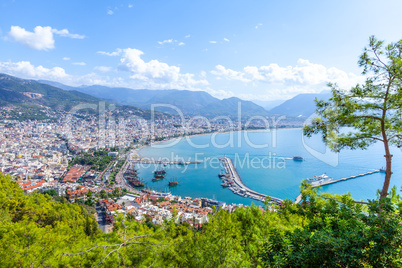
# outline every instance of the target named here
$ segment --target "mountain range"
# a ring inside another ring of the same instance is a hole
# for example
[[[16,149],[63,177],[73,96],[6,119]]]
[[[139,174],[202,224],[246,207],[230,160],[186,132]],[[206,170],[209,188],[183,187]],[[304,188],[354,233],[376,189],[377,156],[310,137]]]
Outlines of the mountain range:
[[[48,108],[52,111],[61,111],[68,112],[75,106],[82,103],[91,104],[99,104],[103,99],[83,93],[73,89],[69,90],[65,90],[51,85],[38,82],[39,81],[22,79],[4,74],[0,74],[0,107],[10,106],[11,107],[18,107],[18,111],[25,114],[24,119],[41,119],[48,118],[46,111]],[[120,105],[118,107],[121,111],[147,119],[151,117],[150,111],[131,106],[124,106]],[[91,113],[95,113],[98,111],[91,109],[87,109],[84,111]],[[157,112],[156,117],[165,116],[162,114]]]
[[[237,118],[240,106],[243,119],[255,115],[267,116],[271,114],[278,114],[298,118],[306,118],[315,112],[314,98],[326,100],[330,97],[330,92],[325,92],[314,94],[300,94],[286,101],[257,102],[263,105],[271,106],[277,103],[281,103],[268,111],[259,105],[251,101],[247,101],[234,97],[220,100],[203,91],[175,90],[176,89],[164,90],[134,89],[126,88],[115,88],[97,85],[89,86],[73,87],[52,81],[38,80],[40,81],[22,79],[0,73],[0,106],[11,105],[16,105],[27,110],[31,109],[38,110],[42,107],[48,107],[55,110],[68,111],[78,103],[99,103],[99,101],[105,100],[110,103],[116,103],[120,109],[130,108],[137,115],[148,118],[150,114],[149,110],[152,105],[157,105],[154,110],[177,115],[176,107],[185,115],[199,115],[207,117],[226,116]]]
[[[56,82],[41,80],[40,82],[55,86],[67,90],[74,90],[113,102],[120,104],[130,105],[144,109],[150,109],[152,105],[160,104],[171,107],[155,107],[155,110],[168,113],[177,114],[173,106],[181,111],[185,115],[199,115],[207,117],[221,116],[224,115],[231,117],[238,117],[238,106],[241,105],[241,112],[243,117],[249,117],[255,115],[268,116],[269,114],[267,110],[251,101],[247,101],[234,97],[220,100],[203,91],[178,90],[174,89],[160,90],[120,88],[115,88],[97,85],[76,87],[67,86]]]
[[[292,117],[300,117],[305,118],[311,116],[315,112],[316,108],[314,100],[316,99],[323,100],[328,100],[331,95],[331,93],[324,91],[320,93],[310,93],[300,94],[286,101],[272,109],[270,111],[271,114],[284,115]]]

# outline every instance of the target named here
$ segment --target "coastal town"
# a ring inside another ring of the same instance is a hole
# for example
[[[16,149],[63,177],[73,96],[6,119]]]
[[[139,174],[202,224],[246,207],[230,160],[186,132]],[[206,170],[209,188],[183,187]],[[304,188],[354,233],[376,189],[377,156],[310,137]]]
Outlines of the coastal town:
[[[202,120],[192,120],[191,124],[184,125],[176,116],[154,121],[152,125],[149,121],[139,118],[124,120],[124,126],[109,119],[99,123],[93,115],[82,120],[80,117],[62,118],[56,122],[5,120],[0,125],[0,172],[11,176],[27,194],[35,192],[47,193],[56,198],[63,198],[69,201],[83,204],[94,213],[102,230],[106,232],[110,232],[114,221],[114,215],[123,214],[137,220],[160,224],[165,220],[171,219],[174,214],[179,224],[185,222],[197,227],[208,221],[208,214],[213,211],[212,207],[231,211],[242,205],[226,203],[206,198],[183,197],[144,188],[140,181],[135,178],[130,180],[130,172],[136,174],[135,163],[139,161],[152,161],[140,158],[138,154],[139,149],[158,141],[164,141],[182,136],[236,130],[238,126],[217,120],[208,129]],[[156,180],[163,175],[154,175]],[[177,162],[182,165],[189,163]],[[168,182],[174,185],[178,182]]]

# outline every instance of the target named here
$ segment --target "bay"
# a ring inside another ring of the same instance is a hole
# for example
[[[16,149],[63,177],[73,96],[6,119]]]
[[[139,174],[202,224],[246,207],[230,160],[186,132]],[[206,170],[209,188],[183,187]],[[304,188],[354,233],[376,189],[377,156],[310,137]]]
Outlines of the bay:
[[[261,204],[260,202],[233,194],[230,190],[222,187],[218,175],[221,171],[219,158],[226,156],[232,159],[244,183],[253,190],[279,198],[295,200],[300,191],[300,182],[304,179],[325,173],[335,179],[351,176],[385,167],[384,150],[382,143],[373,144],[368,150],[345,150],[338,154],[330,153],[318,136],[309,139],[302,136],[302,129],[279,129],[277,130],[230,132],[225,133],[202,135],[182,138],[154,144],[140,150],[140,156],[157,160],[184,161],[203,161],[199,164],[179,165],[166,165],[168,166],[145,164],[137,165],[140,177],[146,182],[147,186],[159,191],[168,191],[175,195],[211,198],[228,203],[241,203],[247,205],[252,203]],[[339,194],[350,193],[357,200],[375,199],[377,190],[382,188],[384,173],[374,173],[374,174],[322,187],[319,191]],[[401,173],[402,167],[401,159],[402,155],[401,150],[397,148],[392,148],[393,158],[393,174],[390,185],[396,185],[399,190],[402,183]],[[153,171],[162,168],[167,171],[165,179],[152,183]],[[179,180],[179,185],[172,187],[168,187],[168,181],[172,179]],[[302,156],[305,161],[294,161],[292,156]]]

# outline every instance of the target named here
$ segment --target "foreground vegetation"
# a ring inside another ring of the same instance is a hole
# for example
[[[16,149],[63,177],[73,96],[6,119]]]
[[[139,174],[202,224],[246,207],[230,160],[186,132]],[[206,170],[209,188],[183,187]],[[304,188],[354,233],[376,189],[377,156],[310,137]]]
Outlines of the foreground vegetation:
[[[320,195],[306,185],[301,185],[305,202],[300,206],[286,200],[283,207],[276,207],[276,211],[264,210],[255,206],[237,209],[233,214],[220,209],[210,216],[210,222],[201,228],[194,228],[187,224],[177,225],[172,221],[167,221],[163,226],[154,226],[149,222],[140,223],[129,218],[118,217],[113,234],[104,234],[98,229],[94,217],[78,204],[59,203],[46,194],[34,193],[26,196],[9,176],[0,175],[0,267],[133,267],[183,267],[391,267],[401,267],[401,250],[402,228],[401,221],[402,203],[394,188],[380,207],[377,199],[364,204],[354,202],[349,195],[340,196]]]

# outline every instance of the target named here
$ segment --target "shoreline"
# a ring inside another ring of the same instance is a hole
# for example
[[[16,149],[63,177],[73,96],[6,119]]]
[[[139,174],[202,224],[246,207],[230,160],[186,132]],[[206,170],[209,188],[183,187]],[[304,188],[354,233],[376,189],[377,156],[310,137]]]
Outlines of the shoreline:
[[[192,135],[188,135],[179,137],[169,138],[166,140],[153,142],[152,144],[146,145],[142,145],[138,148],[134,150],[137,150],[137,155],[141,158],[146,158],[146,156],[143,156],[141,153],[142,150],[148,147],[152,147],[152,145],[157,144],[164,143],[180,139],[180,140],[189,138],[193,137],[210,135],[217,134],[223,134],[233,132],[239,133],[242,132],[264,132],[274,130],[272,129],[255,129],[251,130],[234,130],[221,132],[203,133],[196,134]],[[284,128],[276,128],[275,130],[280,130],[299,129],[303,129],[300,127],[286,127]],[[154,149],[158,149],[160,148],[156,148]]]
[[[180,142],[188,138],[190,138],[198,136],[203,136],[217,134],[222,134],[234,132],[238,133],[247,132],[253,133],[266,132],[268,133],[273,131],[274,129],[253,129],[254,130],[238,130],[221,132],[203,133],[196,134],[192,135],[188,135],[179,137],[169,138],[167,140],[157,141],[147,145],[142,145],[135,149],[138,157],[143,158],[153,159],[154,157],[155,156],[151,157],[144,155],[143,149],[150,147],[155,144],[159,145],[164,143],[175,142],[177,142],[172,145],[172,148]],[[280,128],[275,129],[276,130],[282,130],[297,129],[301,129],[303,128],[293,127],[289,127],[287,128]],[[252,200],[252,203],[256,204],[263,201],[257,200],[253,200],[252,198],[246,197],[245,198]],[[191,196],[192,196],[190,192],[184,195]],[[163,149],[163,147],[158,148],[152,147],[155,149]],[[246,205],[242,202],[238,203],[241,204]],[[237,194],[232,193],[235,195]]]

